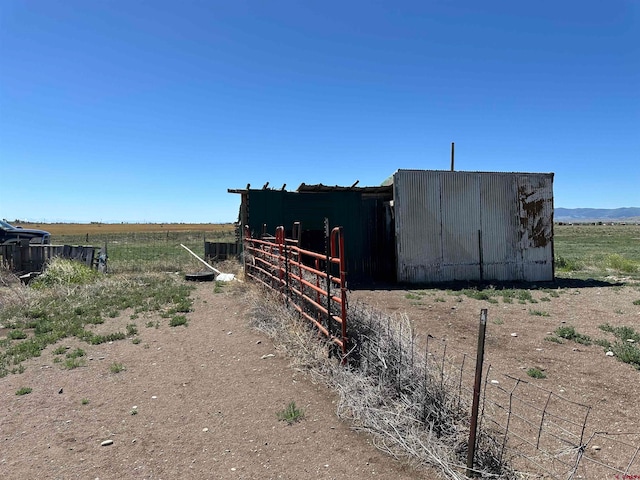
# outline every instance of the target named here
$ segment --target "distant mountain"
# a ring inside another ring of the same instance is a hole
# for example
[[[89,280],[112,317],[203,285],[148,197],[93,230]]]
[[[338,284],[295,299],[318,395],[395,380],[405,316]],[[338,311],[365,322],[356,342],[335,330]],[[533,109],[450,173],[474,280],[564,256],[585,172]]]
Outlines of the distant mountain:
[[[557,222],[592,222],[596,221],[623,222],[631,221],[633,222],[640,221],[640,207],[624,207],[626,208],[606,209],[584,208],[566,209],[568,208],[555,208],[554,213],[554,220]]]

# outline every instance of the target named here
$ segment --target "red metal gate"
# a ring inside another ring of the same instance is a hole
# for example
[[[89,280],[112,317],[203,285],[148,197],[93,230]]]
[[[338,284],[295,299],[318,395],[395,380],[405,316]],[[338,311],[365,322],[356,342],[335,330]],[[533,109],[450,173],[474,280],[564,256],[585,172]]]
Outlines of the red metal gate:
[[[279,294],[306,319],[312,323],[318,330],[339,346],[345,359],[348,350],[347,329],[347,303],[343,227],[335,227],[330,231],[326,228],[328,249],[324,254],[300,248],[300,223],[295,223],[292,231],[295,238],[286,238],[284,226],[276,227],[275,236],[264,234],[261,239],[251,238],[248,226],[244,229],[245,276],[259,282]]]

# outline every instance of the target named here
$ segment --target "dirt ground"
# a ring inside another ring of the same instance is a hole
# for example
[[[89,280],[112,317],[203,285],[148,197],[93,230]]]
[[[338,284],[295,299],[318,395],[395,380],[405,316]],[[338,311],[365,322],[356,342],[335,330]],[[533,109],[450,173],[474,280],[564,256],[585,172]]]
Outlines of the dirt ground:
[[[312,383],[307,377],[289,367],[289,361],[278,353],[269,339],[247,327],[248,306],[243,296],[228,289],[216,295],[213,284],[201,283],[193,293],[194,311],[188,314],[188,327],[169,327],[167,320],[149,316],[136,320],[141,342],[135,345],[130,339],[93,347],[72,338],[62,344],[87,351],[87,366],[66,371],[53,361],[52,347],[27,364],[26,372],[0,379],[0,479],[107,479],[122,478],[159,479],[193,478],[286,479],[316,478],[337,479],[379,478],[384,479],[435,478],[435,472],[415,470],[379,452],[368,437],[354,432],[335,416],[335,396],[327,387]],[[536,303],[492,303],[443,290],[383,289],[350,291],[350,302],[364,302],[389,313],[405,313],[420,334],[444,339],[459,350],[475,355],[480,309],[488,308],[486,359],[496,379],[505,373],[526,379],[573,401],[591,406],[586,436],[596,431],[640,433],[640,371],[605,355],[602,347],[566,341],[561,345],[544,339],[559,326],[573,326],[582,334],[613,340],[612,336],[598,329],[599,324],[624,325],[640,329],[639,286],[614,286],[603,283],[570,281],[556,287],[557,297],[544,288],[533,292]],[[293,401],[304,410],[304,419],[290,426],[275,415]],[[526,370],[533,367],[543,370],[547,378],[538,380],[527,377]],[[123,331],[130,320],[126,314],[115,320]],[[32,387],[32,393],[21,396],[15,394],[22,387]],[[110,368],[116,362],[127,369],[113,374]],[[160,328],[146,327],[146,322],[160,320]]]
[[[514,385],[504,374],[526,380],[529,384],[554,393],[554,402],[560,403],[556,395],[581,405],[566,404],[563,416],[579,423],[583,421],[586,410],[581,404],[589,407],[584,435],[584,443],[590,440],[586,454],[595,460],[624,470],[632,461],[628,475],[640,475],[640,400],[640,371],[605,354],[603,347],[595,344],[583,345],[566,339],[561,345],[547,340],[558,327],[574,327],[577,332],[595,339],[615,340],[614,335],[602,331],[598,326],[607,323],[613,326],[628,326],[640,332],[640,303],[640,285],[622,286],[607,282],[563,280],[554,285],[541,285],[531,292],[534,301],[505,303],[500,296],[493,296],[497,303],[471,298],[458,290],[385,288],[351,291],[350,302],[362,302],[392,314],[406,314],[415,329],[422,337],[430,335],[475,359],[481,308],[487,308],[487,328],[485,350],[485,365],[491,364],[489,379],[501,385]],[[543,379],[530,378],[526,372],[531,368],[537,368],[547,376]],[[536,407],[544,408],[545,394],[540,392]],[[615,478],[613,470],[603,469],[608,478]],[[579,433],[580,425],[574,425],[570,428]],[[591,475],[586,478],[604,478]]]
[[[0,475],[2,479],[215,479],[354,479],[365,478],[398,479],[425,478],[425,471],[419,473],[378,451],[366,436],[355,433],[335,416],[335,396],[326,386],[318,385],[289,367],[289,361],[278,353],[269,339],[247,327],[247,306],[243,297],[227,290],[216,294],[212,283],[201,283],[193,293],[194,311],[188,314],[188,327],[170,327],[165,319],[150,317],[136,319],[141,343],[125,340],[94,346],[70,338],[62,345],[87,351],[87,366],[65,371],[53,361],[52,346],[41,357],[28,362],[26,372],[0,379]],[[290,426],[276,416],[292,401],[304,410],[304,419]],[[128,314],[109,321],[111,332],[115,321],[123,332],[130,320]],[[18,397],[15,392],[22,387],[32,387],[32,393]],[[113,363],[122,364],[127,370],[111,373]],[[146,327],[146,322],[160,320],[160,328]],[[100,446],[109,439],[111,445]]]

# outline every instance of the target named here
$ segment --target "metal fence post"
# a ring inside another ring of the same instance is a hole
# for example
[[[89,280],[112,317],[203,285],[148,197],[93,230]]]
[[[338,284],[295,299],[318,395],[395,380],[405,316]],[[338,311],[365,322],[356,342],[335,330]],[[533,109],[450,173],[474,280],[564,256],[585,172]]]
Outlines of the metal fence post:
[[[472,410],[470,422],[470,428],[468,444],[467,466],[466,475],[469,477],[474,476],[473,467],[476,445],[477,423],[478,417],[480,393],[483,365],[487,315],[487,309],[482,309],[481,311],[478,338],[477,356],[473,396]]]
[[[325,241],[326,263],[325,267],[326,275],[326,283],[327,317],[327,322],[326,327],[330,335],[334,334],[333,333],[332,325],[331,304],[331,272],[330,249],[330,236],[329,219],[325,217],[324,221],[325,237]]]

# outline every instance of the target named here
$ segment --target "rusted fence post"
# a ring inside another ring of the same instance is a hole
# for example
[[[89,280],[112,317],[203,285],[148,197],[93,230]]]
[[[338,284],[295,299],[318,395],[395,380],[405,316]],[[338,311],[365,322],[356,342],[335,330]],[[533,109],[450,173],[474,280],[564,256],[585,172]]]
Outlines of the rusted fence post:
[[[477,356],[473,396],[472,410],[470,424],[470,430],[468,444],[467,466],[466,475],[470,477],[474,476],[473,466],[476,446],[477,424],[479,408],[480,391],[481,385],[483,365],[487,315],[487,309],[482,309],[481,311],[478,338]]]

